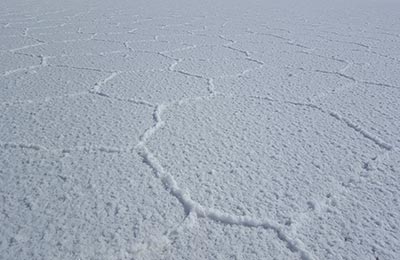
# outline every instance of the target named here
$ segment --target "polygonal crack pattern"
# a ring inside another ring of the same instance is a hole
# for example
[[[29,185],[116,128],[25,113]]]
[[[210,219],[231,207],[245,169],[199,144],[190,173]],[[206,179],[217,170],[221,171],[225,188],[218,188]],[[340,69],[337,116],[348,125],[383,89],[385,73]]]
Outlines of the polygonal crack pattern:
[[[5,259],[354,259],[400,259],[399,147],[400,43],[398,16],[399,5],[353,0],[345,4],[313,1],[309,4],[291,2],[203,1],[64,1],[23,1],[4,0],[0,4],[0,255]]]

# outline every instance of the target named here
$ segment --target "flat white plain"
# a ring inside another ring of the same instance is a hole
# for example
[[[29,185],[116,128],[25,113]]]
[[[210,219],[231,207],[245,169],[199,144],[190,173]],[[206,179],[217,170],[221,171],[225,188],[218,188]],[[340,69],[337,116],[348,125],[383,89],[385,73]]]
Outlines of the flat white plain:
[[[138,0],[93,1],[2,0],[0,7],[0,259],[304,259],[400,259],[400,1],[316,1],[228,1]]]

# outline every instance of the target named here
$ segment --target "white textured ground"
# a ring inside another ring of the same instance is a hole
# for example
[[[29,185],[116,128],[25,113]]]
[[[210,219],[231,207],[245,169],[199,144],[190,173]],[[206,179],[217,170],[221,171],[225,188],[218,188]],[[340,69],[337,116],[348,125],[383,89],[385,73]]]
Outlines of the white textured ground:
[[[400,1],[374,1],[204,1],[99,1],[29,1],[1,0],[0,8],[0,260],[167,259],[348,259],[395,260],[400,258]]]

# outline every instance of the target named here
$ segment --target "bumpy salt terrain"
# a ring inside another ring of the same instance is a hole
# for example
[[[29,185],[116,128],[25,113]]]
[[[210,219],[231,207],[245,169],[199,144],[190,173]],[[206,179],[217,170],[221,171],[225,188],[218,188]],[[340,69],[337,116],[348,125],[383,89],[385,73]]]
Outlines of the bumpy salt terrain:
[[[0,8],[0,259],[94,259],[333,259],[400,259],[400,1],[227,1],[143,1],[129,0],[99,1],[1,0]]]

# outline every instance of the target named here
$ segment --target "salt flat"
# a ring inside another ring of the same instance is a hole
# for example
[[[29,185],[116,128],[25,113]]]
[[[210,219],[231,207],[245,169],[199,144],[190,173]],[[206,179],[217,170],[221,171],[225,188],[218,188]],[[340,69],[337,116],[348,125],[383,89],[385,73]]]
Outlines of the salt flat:
[[[400,259],[400,2],[385,0],[316,1],[228,1],[138,0],[93,1],[2,0],[0,7],[0,259],[72,259],[76,260],[163,259],[369,259],[373,260]]]

